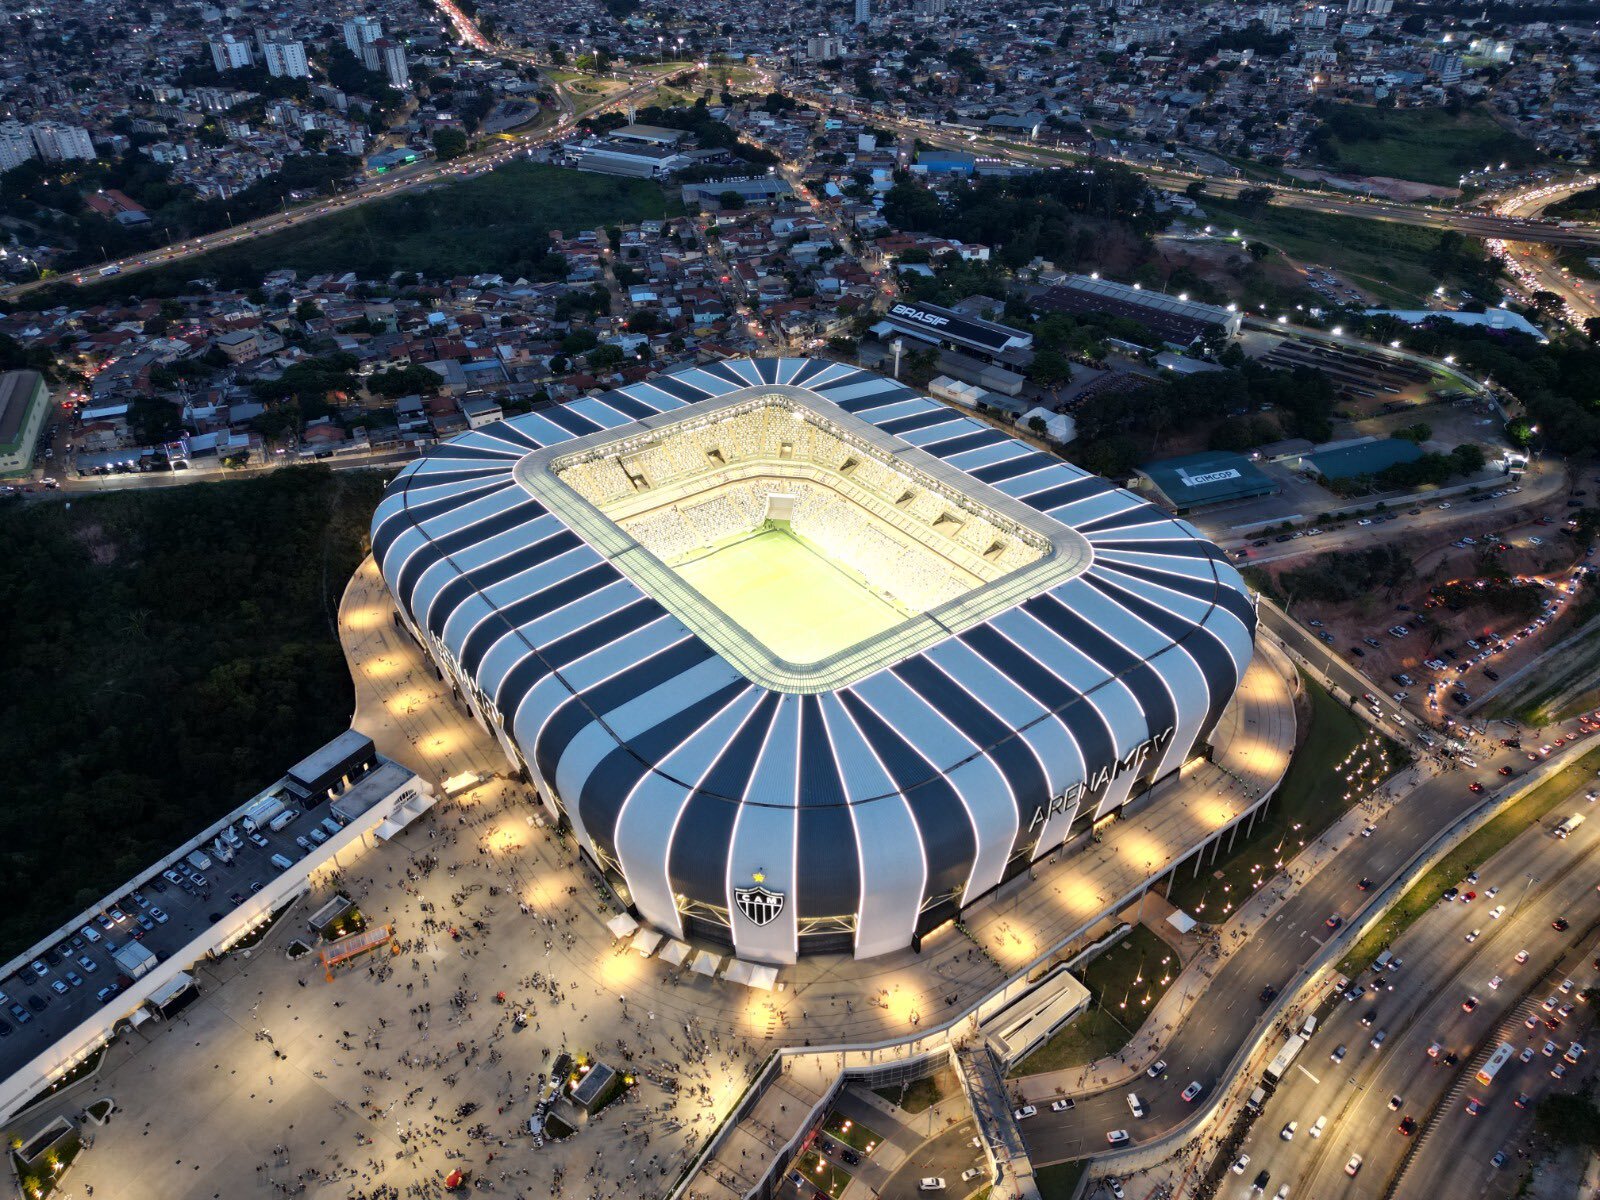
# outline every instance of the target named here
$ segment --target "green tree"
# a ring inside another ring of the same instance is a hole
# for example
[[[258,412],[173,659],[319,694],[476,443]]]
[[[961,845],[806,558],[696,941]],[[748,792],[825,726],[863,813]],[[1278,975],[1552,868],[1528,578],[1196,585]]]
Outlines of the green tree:
[[[587,354],[587,362],[592,370],[605,370],[617,367],[624,361],[625,355],[619,347],[611,344],[603,344],[596,347]]]
[[[1600,1108],[1589,1097],[1552,1093],[1541,1100],[1536,1110],[1536,1122],[1540,1131],[1559,1145],[1577,1147],[1590,1150],[1600,1149]]]
[[[441,128],[433,134],[432,143],[436,157],[441,162],[455,159],[467,151],[467,136],[462,130],[451,128]]]
[[[1039,387],[1056,388],[1071,379],[1071,366],[1064,356],[1055,350],[1043,350],[1035,354],[1033,361],[1029,368],[1029,375]]]
[[[442,379],[437,373],[422,365],[410,364],[404,367],[384,372],[375,373],[367,379],[367,390],[374,395],[392,399],[414,394],[431,395],[437,393],[442,385]]]

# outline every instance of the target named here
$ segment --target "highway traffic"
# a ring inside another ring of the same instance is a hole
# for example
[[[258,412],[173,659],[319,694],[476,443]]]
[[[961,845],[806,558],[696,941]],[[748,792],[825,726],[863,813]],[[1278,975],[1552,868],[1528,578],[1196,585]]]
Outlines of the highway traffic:
[[[1104,1152],[1109,1131],[1127,1128],[1135,1143],[1147,1141],[1185,1120],[1195,1110],[1180,1097],[1185,1086],[1197,1080],[1209,1089],[1224,1085],[1223,1073],[1236,1051],[1248,1041],[1265,1009],[1264,988],[1281,989],[1333,934],[1326,923],[1332,913],[1351,923],[1389,878],[1478,801],[1467,790],[1469,778],[1498,781],[1497,769],[1504,765],[1520,773],[1528,764],[1519,751],[1503,749],[1483,757],[1473,774],[1454,770],[1428,775],[1399,803],[1372,822],[1371,836],[1348,835],[1341,853],[1291,895],[1268,926],[1253,939],[1250,951],[1234,956],[1211,983],[1208,995],[1160,1052],[1168,1067],[1163,1077],[1078,1098],[1072,1111],[1056,1113],[1045,1109],[1023,1123],[1023,1133],[1035,1162],[1043,1164]],[[1131,1117],[1127,1091],[1136,1090],[1147,1114],[1142,1120]],[[1381,885],[1365,893],[1359,886],[1363,878]]]
[[[1381,1196],[1418,1138],[1428,1139],[1412,1170],[1424,1174],[1438,1157],[1462,1158],[1462,1171],[1481,1184],[1502,1169],[1492,1162],[1531,1103],[1560,1083],[1549,1076],[1587,1021],[1589,1010],[1576,997],[1597,975],[1588,963],[1564,992],[1565,976],[1546,978],[1578,931],[1600,920],[1600,895],[1592,885],[1593,862],[1600,853],[1600,822],[1587,823],[1564,840],[1549,831],[1569,810],[1592,811],[1585,784],[1541,826],[1531,829],[1458,885],[1391,947],[1397,968],[1362,972],[1347,999],[1335,995],[1322,1006],[1323,1021],[1260,1115],[1242,1151],[1250,1156],[1245,1182],[1268,1173],[1268,1192],[1287,1182],[1292,1193],[1331,1198]],[[1513,1056],[1486,1086],[1474,1074],[1501,1042],[1513,1045]],[[1345,1171],[1354,1154],[1362,1159],[1354,1177]]]

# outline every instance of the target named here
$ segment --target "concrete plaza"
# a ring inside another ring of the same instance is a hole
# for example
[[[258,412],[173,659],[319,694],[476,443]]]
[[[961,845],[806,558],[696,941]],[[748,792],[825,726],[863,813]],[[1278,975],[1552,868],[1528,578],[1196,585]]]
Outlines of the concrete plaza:
[[[1266,640],[1215,736],[1213,761],[1192,764],[1082,850],[1041,859],[1033,873],[926,940],[923,949],[868,961],[817,957],[783,969],[774,993],[707,978],[638,954],[610,934],[605,906],[572,846],[554,834],[527,786],[509,779],[499,747],[456,703],[406,634],[392,623],[385,587],[369,560],[350,582],[339,623],[357,687],[356,725],[387,754],[436,782],[471,771],[490,776],[486,784],[438,807],[394,840],[353,862],[339,884],[373,920],[394,925],[396,952],[326,979],[312,957],[289,961],[282,951],[327,891],[310,895],[254,953],[200,968],[202,997],[171,1024],[149,1023],[114,1044],[98,1077],[31,1111],[15,1128],[25,1132],[109,1094],[121,1109],[66,1180],[65,1194],[135,1200],[224,1199],[300,1191],[309,1196],[436,1197],[449,1170],[467,1166],[507,1195],[652,1196],[665,1194],[774,1048],[885,1043],[917,1038],[951,1021],[1060,944],[1079,939],[1153,880],[1188,864],[1193,848],[1226,833],[1278,783],[1294,743],[1292,671]],[[541,1076],[560,1051],[591,1054],[638,1077],[630,1097],[567,1140],[536,1147],[524,1129]],[[827,1071],[811,1063],[792,1073],[793,1105],[776,1096],[752,1115],[767,1124],[731,1134],[696,1179],[697,1192],[732,1196],[767,1170],[760,1148],[781,1145]],[[530,1020],[520,1031],[510,1019],[520,1009]]]

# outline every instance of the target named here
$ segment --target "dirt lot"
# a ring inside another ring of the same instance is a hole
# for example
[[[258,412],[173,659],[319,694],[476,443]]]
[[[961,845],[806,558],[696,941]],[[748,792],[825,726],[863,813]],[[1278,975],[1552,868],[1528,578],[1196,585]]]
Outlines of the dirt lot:
[[[1569,635],[1575,627],[1564,587],[1575,567],[1585,562],[1583,549],[1561,531],[1568,511],[1564,500],[1541,514],[1487,514],[1480,523],[1452,528],[1448,534],[1425,534],[1389,540],[1415,562],[1414,574],[1399,587],[1338,605],[1306,600],[1293,605],[1296,618],[1332,635],[1334,645],[1386,693],[1407,692],[1406,707],[1442,724],[1444,716],[1460,713],[1443,687],[1430,704],[1426,690],[1430,682],[1461,679],[1461,685],[1472,695],[1482,695],[1494,682],[1483,674],[1485,667],[1506,678]],[[1468,603],[1457,612],[1436,603],[1428,608],[1431,589],[1456,581],[1479,579],[1485,553],[1492,553],[1511,576],[1538,576],[1555,584],[1543,593],[1556,607],[1546,611],[1549,622],[1459,677],[1454,667],[1475,653],[1465,642],[1492,633],[1508,639],[1532,622],[1528,618],[1504,615],[1481,603]],[[1276,581],[1298,564],[1292,561],[1265,565]],[[1502,539],[1508,548],[1501,553],[1486,552],[1492,536]],[[1442,659],[1451,665],[1443,673],[1427,667],[1424,659]],[[1403,639],[1390,635],[1387,630],[1404,624],[1410,631]],[[1409,674],[1415,682],[1407,687],[1392,680],[1395,674]],[[1477,544],[1458,548],[1452,541],[1473,536]]]

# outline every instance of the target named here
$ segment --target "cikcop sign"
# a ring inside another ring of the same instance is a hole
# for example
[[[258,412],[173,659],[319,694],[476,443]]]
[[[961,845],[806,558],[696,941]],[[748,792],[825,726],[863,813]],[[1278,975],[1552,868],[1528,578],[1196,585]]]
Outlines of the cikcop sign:
[[[1177,473],[1180,479],[1187,485],[1192,487],[1242,478],[1240,470],[1230,468],[1196,475],[1191,475],[1180,469]]]

